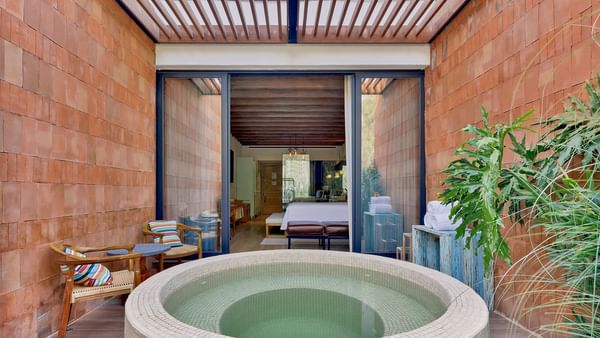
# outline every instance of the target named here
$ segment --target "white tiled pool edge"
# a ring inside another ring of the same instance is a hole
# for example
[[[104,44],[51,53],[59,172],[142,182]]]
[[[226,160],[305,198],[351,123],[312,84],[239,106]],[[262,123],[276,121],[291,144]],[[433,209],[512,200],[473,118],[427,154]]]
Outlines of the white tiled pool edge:
[[[221,335],[196,328],[179,321],[166,312],[163,306],[164,300],[173,292],[201,276],[226,269],[232,269],[262,264],[293,262],[315,262],[369,269],[386,273],[421,285],[438,297],[449,308],[442,316],[434,321],[413,331],[395,335],[390,337],[453,337],[460,338],[488,336],[488,312],[485,303],[472,289],[451,277],[436,271],[410,263],[376,256],[319,250],[274,250],[250,252],[219,256],[182,264],[159,273],[143,283],[129,296],[125,308],[125,337],[225,337]]]

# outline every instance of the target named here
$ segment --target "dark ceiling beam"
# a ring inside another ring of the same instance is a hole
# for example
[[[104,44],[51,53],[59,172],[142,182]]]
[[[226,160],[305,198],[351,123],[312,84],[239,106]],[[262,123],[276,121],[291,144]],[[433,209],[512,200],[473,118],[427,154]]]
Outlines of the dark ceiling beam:
[[[295,44],[297,43],[297,39],[298,17],[298,13],[299,5],[298,0],[288,0],[287,8],[288,20],[287,19],[288,25],[288,43]]]

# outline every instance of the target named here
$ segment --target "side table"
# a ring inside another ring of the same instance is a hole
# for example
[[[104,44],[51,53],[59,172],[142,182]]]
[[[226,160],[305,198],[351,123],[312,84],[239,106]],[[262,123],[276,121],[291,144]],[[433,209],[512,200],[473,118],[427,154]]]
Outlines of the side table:
[[[139,243],[135,245],[132,251],[138,253],[142,254],[142,260],[140,269],[142,281],[150,277],[152,273],[147,269],[146,260],[147,257],[157,256],[167,251],[171,248],[168,244],[145,243]],[[127,254],[127,250],[120,249],[118,250],[111,250],[106,252],[107,255],[111,256]]]

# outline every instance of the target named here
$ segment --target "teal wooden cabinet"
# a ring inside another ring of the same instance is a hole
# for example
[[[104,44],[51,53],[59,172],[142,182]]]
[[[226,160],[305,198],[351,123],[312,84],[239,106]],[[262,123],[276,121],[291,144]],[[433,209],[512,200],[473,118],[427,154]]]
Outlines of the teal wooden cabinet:
[[[475,249],[477,238],[475,238],[469,249],[465,249],[465,238],[455,239],[456,231],[440,231],[429,228],[422,225],[413,225],[412,234],[412,246],[414,263],[440,271],[453,277],[461,281],[476,291],[486,303],[489,309],[493,309],[493,275],[485,279],[483,265],[483,253],[481,249]]]
[[[396,248],[401,245],[402,238],[404,230],[402,214],[397,213],[381,214],[368,212],[364,212],[363,227],[363,231],[365,243],[365,252],[370,253],[386,253],[395,254]]]

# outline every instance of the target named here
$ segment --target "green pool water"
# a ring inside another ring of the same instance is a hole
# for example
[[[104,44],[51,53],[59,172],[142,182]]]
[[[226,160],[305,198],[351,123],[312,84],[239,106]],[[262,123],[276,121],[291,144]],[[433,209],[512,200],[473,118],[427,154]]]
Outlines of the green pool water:
[[[313,289],[295,289],[282,289],[258,293],[245,298],[231,305],[223,314],[220,320],[220,333],[230,336],[250,338],[275,337],[287,338],[300,337],[343,337],[347,338],[360,337],[383,337],[383,322],[380,316],[369,306],[354,298],[335,292]]]
[[[316,263],[294,263],[290,264],[269,264],[226,270],[195,279],[184,287],[174,291],[164,303],[166,311],[182,322],[201,329],[233,337],[288,338],[326,337],[330,338],[379,337],[411,331],[434,320],[444,313],[445,308],[437,298],[423,287],[387,274],[364,269]]]

